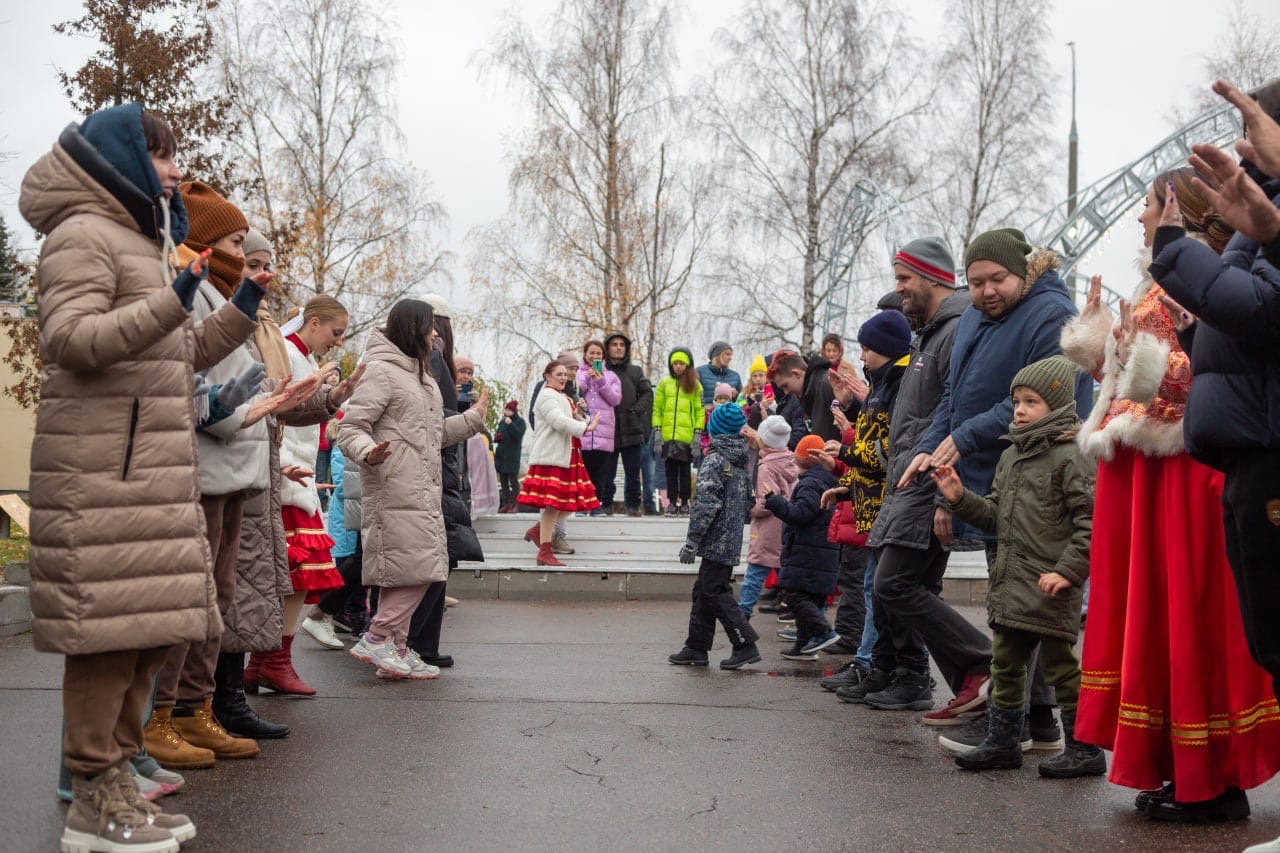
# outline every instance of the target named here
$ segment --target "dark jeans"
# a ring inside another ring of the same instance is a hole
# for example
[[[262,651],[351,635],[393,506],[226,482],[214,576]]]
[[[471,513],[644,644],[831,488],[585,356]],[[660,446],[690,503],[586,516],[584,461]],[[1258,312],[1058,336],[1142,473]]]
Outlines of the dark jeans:
[[[860,644],[867,616],[864,585],[869,555],[867,549],[857,546],[841,545],[838,583],[841,593],[835,617],[835,629],[846,645],[855,646]]]
[[[692,602],[686,647],[697,651],[708,652],[712,647],[717,619],[721,623],[732,645],[736,649],[755,643],[759,636],[746,619],[735,599],[731,587],[732,566],[705,559],[700,564],[698,575],[692,590]]]
[[[827,595],[788,590],[784,589],[781,593],[781,598],[792,611],[796,618],[797,644],[802,645],[814,637],[827,637],[832,629],[823,612]]]
[[[331,484],[331,462],[332,448],[318,449],[314,477],[314,482],[318,484]],[[331,490],[318,490],[323,510],[327,510],[329,498],[331,494]]]
[[[520,492],[520,480],[518,474],[499,473],[500,493],[500,506],[507,506],[515,504]]]
[[[411,620],[407,641],[408,646],[419,653],[423,658],[431,658],[439,656],[439,646],[445,607],[444,602],[446,582],[440,581],[429,585]]]
[[[612,501],[615,490],[614,483],[614,478],[616,474],[618,455],[615,451],[593,450],[583,450],[581,454],[585,468],[603,508],[608,512],[612,512]]]
[[[1254,660],[1272,676],[1274,690],[1280,697],[1280,633],[1276,627],[1280,622],[1280,539],[1280,451],[1236,451],[1226,458],[1223,498],[1224,524],[1227,555],[1236,584],[1247,645]]]
[[[352,596],[362,593],[364,589],[362,582],[362,547],[358,533],[355,553],[339,559],[336,567],[344,582],[344,586],[324,592],[320,595],[317,605],[322,612],[330,616],[339,615]]]
[[[651,511],[656,511],[656,486],[655,482],[656,474],[656,467],[655,458],[650,448],[650,444],[646,441],[641,446],[641,465],[642,501],[644,509]]]
[[[890,626],[899,669],[907,667],[918,673],[927,672],[927,660],[923,646],[927,647],[953,692],[958,692],[966,675],[990,672],[991,642],[982,632],[947,604],[938,594],[949,556],[935,536],[931,536],[928,549],[919,550],[893,545],[885,546],[879,553],[873,590],[893,619]]]
[[[684,462],[667,458],[664,462],[668,494],[668,500],[670,504],[688,504],[691,497],[692,488],[691,481],[691,462]]]
[[[624,502],[627,510],[636,510],[642,507],[641,497],[642,483],[641,477],[642,457],[643,453],[641,445],[637,444],[632,446],[623,448],[617,452],[621,458],[624,470]],[[611,477],[610,482],[610,500],[613,496],[613,481]]]

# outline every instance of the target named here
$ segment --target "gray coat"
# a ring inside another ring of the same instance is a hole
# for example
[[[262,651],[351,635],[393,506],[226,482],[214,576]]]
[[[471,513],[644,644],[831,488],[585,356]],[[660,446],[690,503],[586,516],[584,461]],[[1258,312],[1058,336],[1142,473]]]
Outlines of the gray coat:
[[[693,497],[686,543],[693,545],[699,557],[732,566],[739,563],[743,539],[743,529],[751,502],[750,478],[747,472],[748,451],[745,439],[740,435],[717,435],[711,437],[711,447],[698,470],[697,487]]]
[[[951,352],[960,317],[971,302],[967,291],[957,291],[943,300],[933,318],[914,335],[909,363],[890,416],[889,433],[890,457],[883,505],[868,537],[869,547],[896,545],[917,549],[927,549],[931,537],[937,492],[931,479],[924,477],[900,490],[896,486],[913,458],[914,450],[932,424],[934,412],[942,396],[950,366]]]

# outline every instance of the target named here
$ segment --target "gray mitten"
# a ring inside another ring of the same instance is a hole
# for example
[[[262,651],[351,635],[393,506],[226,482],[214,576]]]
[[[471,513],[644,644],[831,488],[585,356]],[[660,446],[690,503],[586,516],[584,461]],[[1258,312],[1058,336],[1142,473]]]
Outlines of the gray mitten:
[[[207,384],[207,376],[208,370],[195,372],[195,386],[193,392],[193,397],[197,399],[208,396],[212,390],[214,386]]]
[[[244,403],[260,391],[265,375],[265,368],[263,363],[256,362],[239,375],[230,379],[221,386],[218,397],[218,404],[227,409],[232,410]]]
[[[686,543],[682,548],[679,555],[680,562],[684,564],[694,564],[696,557],[696,549],[694,545],[690,543]]]

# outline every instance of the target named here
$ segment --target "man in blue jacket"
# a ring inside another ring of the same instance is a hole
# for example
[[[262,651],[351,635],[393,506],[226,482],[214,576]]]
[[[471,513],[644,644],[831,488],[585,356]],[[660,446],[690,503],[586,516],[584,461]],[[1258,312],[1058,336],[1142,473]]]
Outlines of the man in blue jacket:
[[[901,489],[936,465],[954,465],[968,489],[985,495],[989,490],[1013,413],[1008,391],[1012,378],[1025,366],[1060,352],[1061,326],[1078,313],[1065,283],[1056,271],[1061,262],[1046,249],[1034,253],[1020,230],[1006,228],[983,233],[973,240],[964,255],[972,305],[961,316],[951,353],[947,382],[930,428],[916,447],[916,455],[898,485]],[[931,591],[940,586],[950,550],[988,549],[989,563],[994,544],[991,537],[962,523],[953,523],[950,512],[938,501],[930,545],[924,552],[887,545],[879,556],[874,590],[903,633],[894,645],[924,642],[956,696],[946,707],[924,716],[926,724],[950,726],[964,721],[961,716],[985,705],[984,685],[990,678],[991,647],[988,638]],[[1087,417],[1092,401],[1090,378],[1079,373],[1075,395],[1080,416]]]
[[[733,357],[733,349],[727,341],[715,341],[709,349],[709,362],[696,368],[703,391],[703,407],[709,409],[714,403],[714,391],[716,384],[723,382],[734,388],[736,393],[741,393],[743,385],[740,375],[729,367]]]

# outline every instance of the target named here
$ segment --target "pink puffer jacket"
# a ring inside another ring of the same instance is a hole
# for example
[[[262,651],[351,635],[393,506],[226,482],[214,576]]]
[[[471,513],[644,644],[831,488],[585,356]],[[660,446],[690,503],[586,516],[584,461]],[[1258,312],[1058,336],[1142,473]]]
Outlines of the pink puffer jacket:
[[[622,398],[621,382],[617,373],[607,369],[599,379],[592,379],[587,366],[580,366],[577,373],[577,385],[591,413],[600,412],[600,420],[595,430],[582,436],[582,450],[597,450],[611,453],[615,447],[616,418],[614,407],[620,403]]]

